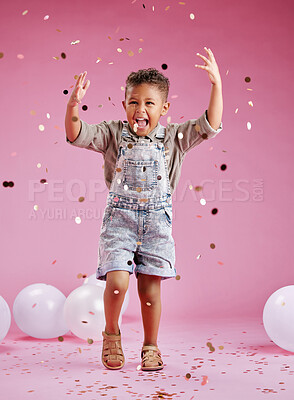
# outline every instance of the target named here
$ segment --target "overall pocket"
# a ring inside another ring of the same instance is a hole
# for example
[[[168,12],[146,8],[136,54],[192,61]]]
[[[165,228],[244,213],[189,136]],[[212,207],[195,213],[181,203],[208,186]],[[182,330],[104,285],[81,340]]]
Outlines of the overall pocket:
[[[126,159],[124,162],[124,171],[123,184],[128,186],[129,189],[138,191],[139,192],[144,191],[148,191],[154,189],[157,185],[158,161],[154,160],[130,160]]]
[[[113,215],[114,211],[114,207],[110,205],[107,205],[104,211],[104,213],[102,223],[102,227],[104,227],[106,223],[110,220]]]

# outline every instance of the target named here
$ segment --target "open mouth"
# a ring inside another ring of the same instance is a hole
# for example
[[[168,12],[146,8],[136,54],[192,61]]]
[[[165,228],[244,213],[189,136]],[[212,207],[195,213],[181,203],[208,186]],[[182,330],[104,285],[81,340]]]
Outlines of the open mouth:
[[[147,126],[149,122],[148,119],[142,118],[138,118],[135,120],[137,124],[137,128],[141,129],[146,127]]]

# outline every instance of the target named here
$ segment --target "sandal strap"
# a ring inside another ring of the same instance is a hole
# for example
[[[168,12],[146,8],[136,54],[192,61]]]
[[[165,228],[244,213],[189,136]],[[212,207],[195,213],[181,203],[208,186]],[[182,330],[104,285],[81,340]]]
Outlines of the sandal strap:
[[[121,334],[117,335],[112,334],[108,334],[104,331],[102,332],[103,340],[103,358],[106,362],[109,361],[118,361],[123,362],[124,360],[124,356],[121,344]]]
[[[154,345],[145,345],[142,347],[141,354],[142,362],[143,364],[147,362],[150,363],[154,363],[157,365],[163,365],[163,362],[161,358],[161,353],[158,347]]]

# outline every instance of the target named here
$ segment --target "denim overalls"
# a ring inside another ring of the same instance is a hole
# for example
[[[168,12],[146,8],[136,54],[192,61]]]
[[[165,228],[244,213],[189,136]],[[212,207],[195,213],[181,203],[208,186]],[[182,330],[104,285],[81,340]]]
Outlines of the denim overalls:
[[[102,280],[106,280],[106,273],[115,270],[123,270],[134,273],[137,278],[139,273],[160,276],[164,279],[176,277],[175,262],[175,249],[172,234],[172,200],[164,145],[160,142],[149,142],[142,136],[138,142],[131,142],[127,127],[124,123],[118,150],[118,155],[101,227],[96,278]],[[165,128],[160,125],[156,134],[156,139],[164,139]]]

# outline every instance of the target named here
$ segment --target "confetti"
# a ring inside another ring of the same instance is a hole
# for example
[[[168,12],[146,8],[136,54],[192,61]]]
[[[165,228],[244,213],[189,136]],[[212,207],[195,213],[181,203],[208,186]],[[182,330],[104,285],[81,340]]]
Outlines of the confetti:
[[[180,280],[181,279],[180,275],[176,275],[175,279],[178,280]]]
[[[75,220],[76,224],[80,224],[81,222],[81,218],[80,217],[76,217]]]
[[[165,70],[168,68],[167,64],[162,64],[161,67],[164,71]]]
[[[179,139],[183,139],[183,134],[184,133],[180,132],[179,131],[178,136]]]
[[[47,180],[46,179],[42,179],[41,178],[40,183],[45,184],[47,183]]]
[[[207,384],[208,382],[208,377],[207,376],[203,376],[203,379],[201,383],[202,386]]]
[[[89,344],[93,344],[94,340],[93,342],[93,339],[88,338],[87,341]]]
[[[2,52],[0,52],[0,58],[3,58],[4,57],[4,53]]]
[[[250,81],[251,83],[251,78],[247,76],[246,78],[245,76],[245,82],[249,83]]]
[[[65,59],[66,57],[66,55],[63,51],[61,54],[61,58]]]
[[[58,339],[58,341],[63,342],[64,340],[63,336],[59,336]]]
[[[214,249],[215,248],[215,244],[213,243],[211,243],[210,246],[211,249]]]
[[[72,45],[74,45],[80,43],[80,40],[74,40],[76,41],[72,41],[71,44]]]
[[[134,52],[130,50],[129,52],[128,50],[128,54],[130,57],[134,56]]]
[[[99,57],[97,57],[96,63],[98,63],[103,60]]]
[[[226,164],[222,164],[220,167],[220,169],[224,171],[224,170],[228,169],[227,168]]]
[[[44,131],[45,129],[44,125],[40,124],[38,127],[38,128],[40,131]]]
[[[122,53],[122,49],[121,48],[117,48],[117,52]]]
[[[189,373],[188,372],[185,376],[188,381],[191,377],[191,374]]]
[[[195,19],[195,15],[192,13],[190,13],[190,19],[193,20]]]
[[[83,111],[85,111],[89,108],[88,107],[87,105],[83,105],[82,108]]]
[[[63,90],[63,94],[67,95],[68,94],[68,90],[64,89],[66,90]]]
[[[139,54],[142,53],[143,49],[141,48],[139,48],[138,51]]]
[[[209,348],[212,353],[213,351],[214,353],[215,349],[212,344],[211,342],[207,342],[207,344],[206,344]]]
[[[18,54],[17,57],[19,59],[24,59],[24,55],[22,54]]]
[[[250,122],[247,122],[247,129],[250,130],[251,130],[252,126]]]
[[[252,107],[253,107],[253,103],[254,102],[250,101],[247,103]]]
[[[86,197],[80,196],[78,200],[80,202],[82,202],[86,199],[84,198]]]
[[[49,19],[49,15],[46,15],[44,18],[45,21]]]
[[[195,190],[199,192],[200,191],[202,191],[203,187],[201,186],[197,186],[196,185]]]
[[[196,257],[197,260],[201,258],[201,254],[198,254]]]
[[[47,119],[50,119],[50,114],[48,112],[46,115]]]
[[[37,168],[41,168],[41,163],[38,163],[37,166]]]
[[[150,302],[146,302],[147,307],[148,306],[151,306],[151,303]]]
[[[114,290],[114,294],[119,294],[119,290]]]
[[[213,215],[217,214],[218,210],[217,208],[213,208],[211,211],[211,212]]]
[[[38,210],[38,205],[34,205],[33,209],[36,211]]]
[[[206,200],[203,198],[200,199],[200,204],[202,205],[206,205]]]
[[[238,113],[238,108],[235,109],[235,114]]]

